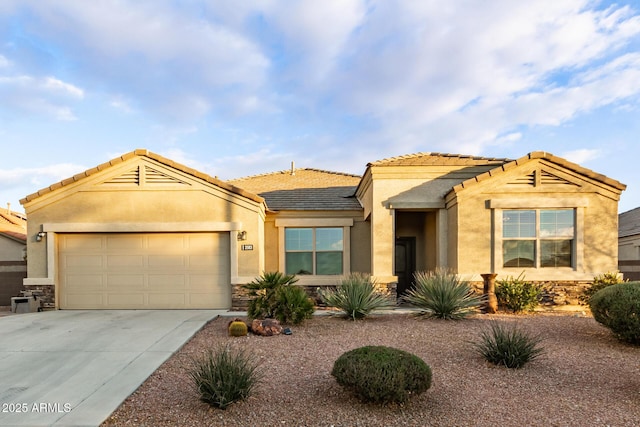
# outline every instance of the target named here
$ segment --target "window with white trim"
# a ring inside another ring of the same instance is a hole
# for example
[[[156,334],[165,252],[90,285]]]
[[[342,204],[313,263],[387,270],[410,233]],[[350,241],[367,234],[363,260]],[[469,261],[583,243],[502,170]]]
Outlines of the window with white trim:
[[[532,268],[574,267],[575,217],[574,209],[519,209],[502,211],[502,239],[503,267]]]
[[[287,274],[306,275],[342,275],[344,271],[343,259],[344,245],[344,227],[286,227],[285,232],[285,270]]]

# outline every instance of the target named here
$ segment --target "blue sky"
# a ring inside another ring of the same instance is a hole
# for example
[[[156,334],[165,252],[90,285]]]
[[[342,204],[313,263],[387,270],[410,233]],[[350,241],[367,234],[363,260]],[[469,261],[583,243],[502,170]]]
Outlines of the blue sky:
[[[1,0],[0,9],[0,207],[10,202],[13,210],[23,210],[17,200],[44,187],[137,148],[145,148],[224,180],[287,168],[291,165],[361,174],[369,161],[416,152],[440,152],[516,158],[532,151],[548,151],[627,184],[620,203],[621,212],[640,206],[639,164],[640,149],[640,2],[636,0],[613,2],[585,0],[487,1],[342,0],[302,1],[249,0],[243,1],[150,1]]]

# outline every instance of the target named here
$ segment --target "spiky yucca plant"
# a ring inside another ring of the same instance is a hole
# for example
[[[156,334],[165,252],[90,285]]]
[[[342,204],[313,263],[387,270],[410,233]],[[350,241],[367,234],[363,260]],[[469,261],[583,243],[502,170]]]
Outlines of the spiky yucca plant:
[[[534,335],[530,335],[526,332],[520,329],[514,324],[508,324],[492,321],[489,328],[481,333],[480,341],[474,344],[477,351],[488,361],[497,365],[503,365],[509,368],[520,368],[529,362],[535,359],[543,353],[543,349],[539,345],[541,341],[541,337]]]
[[[354,320],[363,318],[370,314],[373,310],[390,308],[394,305],[388,297],[377,292],[375,288],[375,284],[369,275],[361,273],[352,273],[341,279],[335,290],[319,290],[318,293],[323,302],[329,306],[335,307],[341,310],[349,317]]]
[[[233,350],[228,345],[209,350],[199,357],[193,358],[191,366],[187,371],[193,381],[202,401],[221,409],[225,409],[234,402],[245,399],[251,395],[257,385],[261,380],[263,373],[258,367],[257,359],[244,350]]]
[[[467,281],[460,280],[456,274],[444,269],[436,269],[435,271],[425,272],[418,272],[414,273],[415,288],[408,291],[402,299],[420,309],[418,315],[422,316],[456,320],[461,319],[474,312],[479,308],[483,301],[483,297],[474,292]]]

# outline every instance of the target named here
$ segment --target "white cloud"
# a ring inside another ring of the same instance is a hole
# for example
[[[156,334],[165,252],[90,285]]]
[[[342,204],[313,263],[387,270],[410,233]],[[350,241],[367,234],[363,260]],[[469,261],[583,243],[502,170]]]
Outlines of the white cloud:
[[[5,189],[9,189],[22,187],[27,188],[28,186],[30,192],[34,192],[46,186],[70,177],[87,169],[86,167],[78,164],[68,163],[59,163],[39,167],[25,168],[0,169],[0,179]]]
[[[52,117],[58,120],[67,121],[76,120],[76,116],[68,103],[84,98],[83,90],[73,85],[52,77],[35,77],[27,75],[19,75],[17,76],[0,76],[0,96],[3,100],[2,108],[12,111],[17,110],[30,113],[40,114]]]
[[[602,150],[598,149],[588,149],[578,149],[565,152],[559,156],[562,157],[574,163],[583,164],[598,158],[602,155]]]

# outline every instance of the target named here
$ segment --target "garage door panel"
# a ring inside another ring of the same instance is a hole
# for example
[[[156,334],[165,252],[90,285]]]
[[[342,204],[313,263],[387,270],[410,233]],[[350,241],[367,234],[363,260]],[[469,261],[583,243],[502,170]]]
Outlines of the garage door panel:
[[[126,293],[122,294],[107,294],[107,306],[114,306],[124,308],[136,308],[145,305],[145,293]]]
[[[231,299],[229,248],[229,233],[94,233],[90,234],[58,234],[60,301],[61,308],[213,308],[229,308]]]
[[[102,294],[96,293],[89,294],[85,293],[79,294],[68,293],[65,297],[67,305],[72,306],[82,306],[88,308],[99,308],[105,305],[105,301]]]
[[[183,308],[186,304],[186,297],[184,293],[153,293],[149,295],[149,299],[148,303],[151,308]]]
[[[99,255],[69,255],[64,257],[63,262],[66,266],[73,267],[101,267],[104,261],[103,256]]]
[[[166,274],[164,275],[149,275],[149,279],[148,284],[149,290],[160,289],[176,289],[185,290],[185,275]]]
[[[106,241],[106,246],[107,250],[111,251],[118,250],[124,250],[129,251],[139,249],[143,249],[144,245],[144,235],[128,234],[126,235],[122,234],[115,234],[113,235],[106,235],[105,239]]]
[[[184,256],[180,255],[148,255],[148,263],[150,267],[182,267],[186,265],[185,261]]]
[[[106,257],[107,261],[107,267],[144,267],[144,257],[139,255],[140,256],[130,255],[109,255]]]
[[[76,274],[68,276],[66,284],[68,289],[71,291],[80,289],[81,290],[96,290],[105,288],[104,287],[103,275],[91,274]]]

